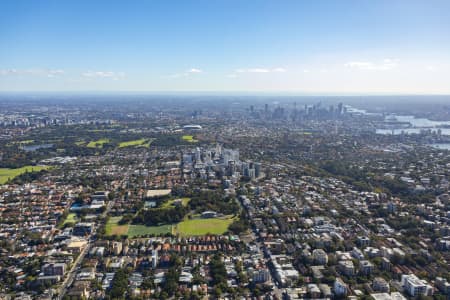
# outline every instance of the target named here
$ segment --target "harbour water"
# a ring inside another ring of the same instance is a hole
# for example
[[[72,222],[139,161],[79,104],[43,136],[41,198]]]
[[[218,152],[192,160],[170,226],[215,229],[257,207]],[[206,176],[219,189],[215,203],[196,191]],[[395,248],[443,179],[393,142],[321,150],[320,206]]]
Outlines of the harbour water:
[[[389,134],[393,135],[406,134],[419,134],[424,131],[429,131],[432,133],[437,133],[439,132],[443,135],[450,135],[450,121],[435,121],[424,118],[417,118],[413,116],[403,115],[390,115],[386,117],[386,120],[399,122],[399,126],[392,125],[392,128],[382,128],[376,129],[376,134]],[[400,122],[404,124],[407,123],[411,124],[410,127],[401,127]]]
[[[450,150],[450,143],[442,143],[438,144],[437,143],[433,144],[429,144],[429,146],[430,146],[437,149],[446,150]]]

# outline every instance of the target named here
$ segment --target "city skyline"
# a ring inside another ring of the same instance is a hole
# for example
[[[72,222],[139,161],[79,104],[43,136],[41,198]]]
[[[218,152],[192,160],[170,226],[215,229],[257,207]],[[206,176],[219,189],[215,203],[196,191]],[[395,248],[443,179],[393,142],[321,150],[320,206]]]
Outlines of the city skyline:
[[[422,1],[315,1],[310,3],[298,1],[219,1],[212,3],[208,1],[183,2],[179,1],[136,1],[132,3],[97,1],[58,2],[54,1],[11,1],[0,4],[0,60],[0,91],[42,91],[169,92],[205,92],[322,94],[450,94],[450,89],[446,80],[450,75],[450,30],[449,2],[436,0],[432,6]]]

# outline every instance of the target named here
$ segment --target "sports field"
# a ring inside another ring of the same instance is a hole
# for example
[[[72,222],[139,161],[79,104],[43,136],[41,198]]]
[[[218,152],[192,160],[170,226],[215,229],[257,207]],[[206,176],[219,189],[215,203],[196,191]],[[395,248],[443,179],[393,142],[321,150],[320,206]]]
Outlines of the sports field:
[[[27,145],[30,144],[34,142],[34,140],[24,140],[20,141],[16,141],[11,143],[12,144]]]
[[[159,207],[162,208],[171,208],[175,207],[174,203],[175,201],[180,199],[181,201],[182,206],[186,207],[190,200],[190,198],[180,198],[178,199],[172,199],[165,202]]]
[[[151,226],[139,225],[129,225],[128,231],[127,233],[129,238],[130,238],[147,235],[163,235],[168,233],[172,233],[172,225]]]
[[[106,235],[126,235],[130,238],[138,237],[148,235],[163,235],[170,233],[174,235],[189,236],[194,236],[210,234],[219,235],[223,234],[228,231],[228,226],[238,218],[231,215],[214,218],[202,218],[198,217],[193,219],[186,219],[176,224],[166,224],[158,226],[134,225],[129,224],[123,225],[118,224],[122,217],[111,217],[106,225]],[[185,205],[191,200],[188,198],[182,198],[182,204]],[[170,203],[175,200],[170,200],[164,204]]]
[[[129,225],[119,225],[118,222],[123,218],[120,216],[116,217],[111,217],[108,221],[106,225],[106,235],[123,235],[127,234]]]
[[[42,170],[45,170],[51,168],[48,166],[25,166],[23,167],[14,169],[6,168],[0,168],[0,184],[4,184],[5,183],[10,179],[12,179],[24,173],[29,172],[38,172]]]
[[[223,234],[227,231],[229,226],[235,219],[231,216],[226,216],[221,218],[191,219],[187,219],[177,224],[174,230],[175,234],[179,234],[183,236],[192,236],[199,235],[214,234],[218,235]]]
[[[110,140],[106,138],[104,138],[94,141],[90,141],[87,145],[88,148],[102,148],[105,143],[109,143],[110,141]]]
[[[119,148],[130,147],[135,146],[150,147],[151,141],[153,140],[145,139],[137,139],[139,140],[135,140],[127,141],[119,143]]]
[[[106,225],[106,235],[127,235],[131,238],[140,236],[151,235],[163,235],[167,233],[172,233],[172,225],[151,226],[139,225],[119,225],[118,222],[123,218],[119,216],[120,217],[111,217]]]
[[[194,139],[195,138],[191,135],[186,135],[182,136],[182,139],[185,141],[193,143],[198,142],[198,140]]]

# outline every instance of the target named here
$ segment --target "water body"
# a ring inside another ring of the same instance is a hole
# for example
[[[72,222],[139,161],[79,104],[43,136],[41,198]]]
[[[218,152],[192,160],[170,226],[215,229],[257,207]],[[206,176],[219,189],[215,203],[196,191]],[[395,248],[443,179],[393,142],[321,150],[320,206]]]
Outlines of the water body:
[[[402,122],[409,122],[414,127],[419,127],[423,128],[428,127],[433,127],[450,126],[450,121],[435,121],[424,118],[417,118],[413,116],[399,116],[395,115],[396,120]]]
[[[424,131],[428,131],[432,133],[438,133],[439,130],[442,135],[450,135],[450,128],[442,128],[450,126],[450,121],[435,121],[424,118],[416,118],[415,116],[407,115],[390,115],[385,118],[385,121],[394,121],[403,122],[404,127],[406,122],[412,125],[408,128],[401,127],[403,126],[399,124],[394,127],[387,129],[386,128],[380,129],[376,129],[376,134],[383,134],[387,135],[389,134],[393,135],[408,134],[419,134]]]
[[[438,144],[434,143],[436,144],[429,144],[429,146],[430,146],[437,149],[444,150],[450,150],[450,143],[444,143]]]
[[[26,146],[22,146],[22,149],[25,151],[35,151],[41,149],[46,149],[51,148],[55,145],[53,144],[42,144],[38,145],[34,145]]]
[[[345,105],[345,107],[347,111],[347,113],[350,113],[358,115],[376,116],[380,116],[382,115],[381,113],[377,113],[367,112],[367,110],[361,109],[356,108],[349,105]]]
[[[387,129],[386,128],[380,129],[376,129],[376,134],[391,134],[395,135],[406,134],[420,134],[422,130],[426,129],[432,131],[430,132],[437,133],[439,129],[442,135],[450,135],[450,128],[441,128],[444,127],[450,127],[450,121],[435,121],[424,118],[417,118],[412,115],[400,115],[392,114],[385,117],[385,121],[391,122],[393,121],[402,122],[403,125],[399,124],[395,127]],[[359,109],[351,106],[350,105],[346,105],[347,112],[352,113],[366,115],[382,115],[378,113],[370,113],[363,109]],[[411,124],[411,127],[405,128],[406,123]]]
[[[412,134],[419,134],[424,130],[428,130],[432,132],[433,133],[437,133],[439,129],[441,130],[441,134],[444,135],[450,135],[450,128],[429,128],[423,127],[425,128],[405,128],[385,129],[376,129],[376,133],[378,134],[389,135]]]

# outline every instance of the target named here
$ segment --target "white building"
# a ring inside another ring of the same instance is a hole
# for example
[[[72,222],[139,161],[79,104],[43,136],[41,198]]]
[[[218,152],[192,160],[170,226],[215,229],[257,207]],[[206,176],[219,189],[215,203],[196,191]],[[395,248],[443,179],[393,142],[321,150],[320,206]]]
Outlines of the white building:
[[[151,260],[152,268],[155,269],[157,267],[158,263],[158,250],[152,250]]]
[[[420,295],[422,295],[429,296],[433,294],[433,288],[424,280],[419,279],[416,275],[412,274],[408,274],[410,275],[402,275],[401,282],[401,284],[404,289],[410,296],[414,297]]]

